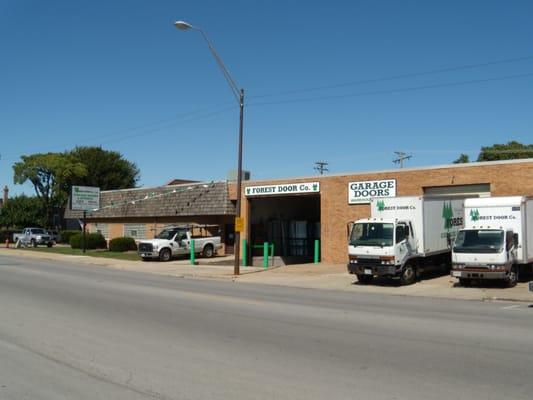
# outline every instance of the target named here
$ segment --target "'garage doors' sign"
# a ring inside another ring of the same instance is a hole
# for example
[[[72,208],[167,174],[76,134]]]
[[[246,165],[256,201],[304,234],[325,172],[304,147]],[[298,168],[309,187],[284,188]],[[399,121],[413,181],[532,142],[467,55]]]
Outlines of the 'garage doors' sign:
[[[396,195],[396,179],[392,179],[388,180],[365,181],[355,182],[348,182],[348,204],[359,204],[370,203],[370,198],[395,197]]]
[[[306,182],[302,183],[294,183],[282,184],[259,186],[250,186],[245,188],[245,192],[246,196],[254,196],[277,195],[297,194],[308,193],[318,193],[320,190],[320,186],[319,182]]]

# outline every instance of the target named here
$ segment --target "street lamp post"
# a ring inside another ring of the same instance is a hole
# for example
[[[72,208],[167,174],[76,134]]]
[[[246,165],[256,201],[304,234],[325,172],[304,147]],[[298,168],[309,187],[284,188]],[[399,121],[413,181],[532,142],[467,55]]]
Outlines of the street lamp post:
[[[235,82],[232,78],[213,45],[204,31],[200,28],[183,21],[176,21],[174,24],[177,29],[184,30],[195,30],[201,33],[230,87],[239,105],[240,113],[238,149],[237,185],[236,217],[240,219],[241,213],[242,172],[243,132],[244,104],[244,89],[239,89]],[[234,257],[234,274],[239,276],[240,270],[240,232],[235,231]]]

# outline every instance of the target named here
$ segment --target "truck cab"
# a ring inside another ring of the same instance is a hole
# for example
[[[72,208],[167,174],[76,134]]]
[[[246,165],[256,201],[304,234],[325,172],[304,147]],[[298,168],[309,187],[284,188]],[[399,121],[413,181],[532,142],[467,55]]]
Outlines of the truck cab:
[[[407,220],[399,220],[366,219],[356,221],[353,225],[349,240],[349,260],[348,269],[350,273],[357,275],[359,281],[366,283],[372,280],[374,276],[400,277],[405,283],[409,283],[415,278],[414,271],[410,269],[403,273],[403,266],[416,250],[416,242],[411,221]]]
[[[517,271],[515,267],[517,260],[517,252],[519,248],[519,235],[511,230],[500,229],[464,229],[459,231],[454,244],[452,256],[452,276],[459,278],[460,284],[467,286],[472,279],[497,279],[507,281],[509,285],[514,285],[517,280]]]
[[[466,199],[464,205],[466,221],[464,228],[457,234],[452,253],[452,276],[458,278],[461,285],[468,286],[474,280],[492,280],[496,279],[505,281],[508,286],[513,286],[518,280],[519,269],[531,271],[533,259],[533,227],[531,216],[533,212],[533,199],[522,196],[474,198]]]

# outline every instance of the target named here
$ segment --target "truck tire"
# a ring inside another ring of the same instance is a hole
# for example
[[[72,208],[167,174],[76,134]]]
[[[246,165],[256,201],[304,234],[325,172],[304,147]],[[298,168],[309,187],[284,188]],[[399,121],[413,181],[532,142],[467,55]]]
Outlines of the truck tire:
[[[214,250],[212,245],[210,244],[206,244],[208,245],[205,245],[202,252],[202,256],[206,258],[211,258],[214,254]]]
[[[52,242],[48,242],[47,245],[48,248],[50,248],[54,245],[53,244]]]
[[[38,246],[36,241],[33,239],[31,239],[30,243],[32,247],[36,248]]]
[[[159,256],[160,261],[167,262],[171,260],[171,253],[170,249],[165,248],[161,250],[160,249]]]
[[[372,275],[368,275],[358,274],[357,277],[359,283],[364,284],[369,284],[372,282],[373,278],[373,276]]]
[[[465,287],[470,287],[472,282],[471,283],[471,279],[467,278],[459,278],[459,282],[460,286]]]
[[[518,275],[516,266],[512,266],[508,277],[506,281],[506,286],[509,287],[514,287],[517,283],[518,279]]]
[[[410,285],[414,283],[415,283],[417,277],[417,273],[415,265],[412,263],[408,263],[404,265],[404,266],[401,273],[400,280],[401,285]]]

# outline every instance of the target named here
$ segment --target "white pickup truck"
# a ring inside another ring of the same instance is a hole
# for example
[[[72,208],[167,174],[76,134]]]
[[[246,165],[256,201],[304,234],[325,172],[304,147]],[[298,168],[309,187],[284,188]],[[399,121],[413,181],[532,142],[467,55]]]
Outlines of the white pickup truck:
[[[40,228],[30,228],[25,228],[21,234],[13,234],[13,241],[16,242],[20,241],[21,244],[25,246],[31,246],[36,247],[39,245],[45,245],[48,247],[52,247],[54,243],[52,238],[50,234],[44,229]]]
[[[177,256],[190,254],[191,239],[194,243],[195,254],[200,254],[204,257],[213,257],[221,247],[221,236],[194,236],[190,228],[186,227],[174,227],[165,229],[152,240],[143,240],[138,243],[138,254],[143,260],[156,259],[163,261],[168,261]]]

